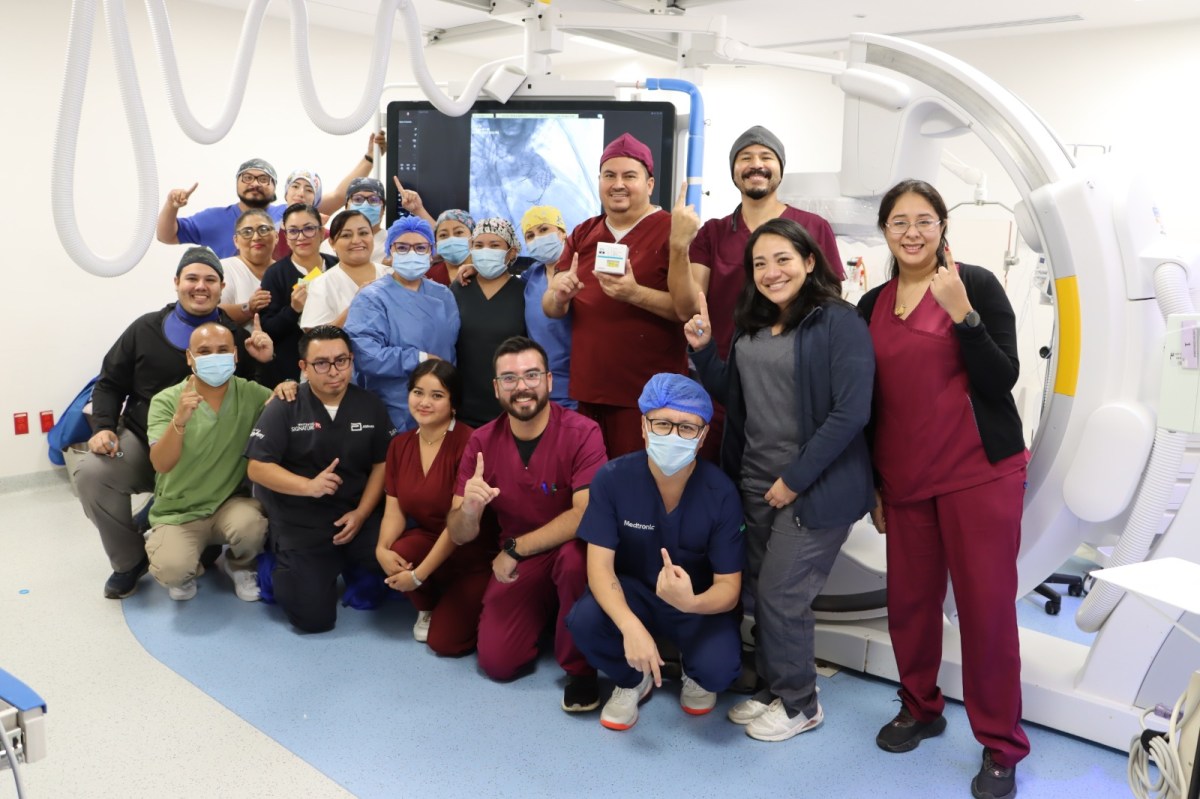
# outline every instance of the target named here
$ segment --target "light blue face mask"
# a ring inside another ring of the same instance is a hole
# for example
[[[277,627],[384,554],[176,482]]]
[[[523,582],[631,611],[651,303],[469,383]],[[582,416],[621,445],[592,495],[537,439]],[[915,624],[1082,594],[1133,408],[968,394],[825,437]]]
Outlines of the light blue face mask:
[[[350,210],[357,211],[363,213],[369,221],[373,227],[379,223],[382,212],[382,205],[371,205],[368,203],[350,204]]]
[[[701,438],[690,440],[683,439],[676,432],[661,437],[651,432],[647,432],[647,445],[648,455],[666,476],[671,476],[683,469],[695,459]]]
[[[394,272],[403,279],[411,281],[422,278],[429,271],[431,258],[428,254],[423,255],[412,251],[405,254],[393,254],[391,267]]]
[[[527,246],[528,254],[537,261],[547,265],[556,263],[564,248],[565,243],[556,232],[536,237]]]
[[[494,249],[475,249],[471,251],[472,262],[480,276],[486,279],[497,278],[507,270],[507,251]]]
[[[194,356],[194,373],[202,381],[213,388],[223,386],[233,376],[236,366],[234,353],[217,353],[208,355]]]
[[[467,258],[470,252],[469,247],[469,239],[465,237],[450,237],[437,242],[437,252],[445,261],[455,266],[461,265]]]

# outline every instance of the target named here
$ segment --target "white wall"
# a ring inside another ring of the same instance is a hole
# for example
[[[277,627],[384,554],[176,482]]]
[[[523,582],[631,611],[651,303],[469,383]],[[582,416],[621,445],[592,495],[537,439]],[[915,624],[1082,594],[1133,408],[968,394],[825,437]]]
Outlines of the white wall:
[[[36,431],[38,410],[59,410],[97,369],[105,351],[134,316],[172,300],[171,279],[179,250],[154,243],[142,265],[119,279],[89,277],[62,253],[48,210],[50,160],[68,22],[67,2],[24,6],[22,24],[0,29],[0,62],[6,82],[10,114],[3,140],[3,172],[10,190],[1,207],[9,226],[6,290],[0,296],[0,478],[48,469],[43,435],[13,436],[12,413],[26,410]],[[1158,177],[1165,220],[1172,234],[1200,242],[1200,199],[1194,195],[1200,155],[1194,143],[1200,115],[1193,88],[1200,83],[1200,22],[1093,33],[1053,34],[944,43],[937,46],[983,70],[1029,103],[1066,142],[1110,144]],[[315,130],[302,110],[293,81],[287,22],[268,21],[262,32],[242,113],[228,138],[207,148],[180,134],[168,109],[141,4],[128,2],[128,14],[157,157],[161,199],[170,188],[201,182],[192,200],[199,208],[232,200],[235,165],[253,154],[268,158],[283,174],[300,165],[318,169],[328,185],[335,184],[362,152],[366,133],[334,138]],[[761,68],[708,70],[703,87],[707,106],[705,217],[728,213],[738,199],[728,179],[727,151],[733,138],[751,124],[763,124],[780,134],[788,148],[788,171],[837,171],[841,155],[841,94],[824,78]],[[94,249],[109,255],[128,242],[135,203],[132,158],[102,23],[98,23],[82,125],[75,193],[81,228]],[[242,14],[179,0],[169,4],[190,103],[203,122],[214,119],[224,99]],[[357,104],[366,70],[367,36],[315,31],[312,38],[320,94],[332,113],[345,114]],[[568,77],[670,77],[670,65],[654,59],[614,59],[610,64],[564,69]],[[464,80],[477,64],[434,51],[429,67],[438,80]],[[402,45],[394,48],[389,81],[411,80]],[[950,202],[969,198],[970,189],[944,175],[940,186]],[[1015,199],[994,170],[993,196]],[[950,150],[974,158],[972,147],[955,145]],[[959,259],[976,259],[965,241]]]

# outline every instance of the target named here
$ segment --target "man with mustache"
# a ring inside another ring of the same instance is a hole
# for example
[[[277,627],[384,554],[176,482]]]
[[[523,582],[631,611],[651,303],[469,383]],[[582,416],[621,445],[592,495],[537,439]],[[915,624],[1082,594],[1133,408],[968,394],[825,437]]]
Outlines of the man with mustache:
[[[568,712],[590,711],[599,705],[597,674],[577,648],[566,626],[566,617],[587,586],[585,547],[574,535],[587,505],[592,477],[606,461],[602,436],[595,422],[549,401],[553,381],[544,349],[532,339],[517,335],[502,343],[494,356],[494,391],[505,413],[473,432],[460,462],[455,493],[446,525],[453,543],[461,545],[478,538],[485,509],[491,509],[500,529],[500,550],[493,562],[493,574],[483,596],[477,647],[480,668],[494,680],[509,680],[521,674],[537,658],[539,638],[553,612],[557,614],[553,653],[568,676],[561,707]]]
[[[156,231],[157,240],[166,244],[190,243],[205,246],[212,250],[221,258],[228,258],[237,254],[233,240],[235,223],[242,214],[251,209],[266,209],[278,227],[285,207],[283,203],[270,205],[276,198],[277,173],[272,165],[260,158],[251,158],[239,167],[235,180],[238,202],[228,206],[207,208],[189,217],[178,218],[179,211],[188,204],[191,195],[198,186],[197,182],[189,189],[172,189],[158,216]]]
[[[741,202],[729,216],[705,222],[702,228],[694,207],[678,202],[672,214],[670,254],[669,289],[678,319],[685,322],[699,311],[698,292],[705,292],[715,339],[721,359],[727,358],[733,331],[733,309],[744,283],[743,259],[746,245],[752,232],[768,220],[781,217],[798,222],[813,236],[839,279],[844,279],[844,270],[832,228],[823,217],[787,205],[776,196],[784,172],[785,152],[783,144],[772,132],[761,126],[754,126],[742,133],[730,148],[731,178],[741,194]],[[711,442],[720,442],[720,421],[724,415],[719,412],[718,425],[708,437]]]
[[[578,411],[599,423],[610,459],[643,448],[641,414],[636,404],[645,382],[657,372],[687,373],[686,347],[668,289],[668,244],[672,215],[652,204],[654,160],[649,147],[627,133],[608,144],[600,158],[599,194],[603,213],[579,224],[569,235],[543,299],[543,309],[550,319],[572,314],[570,396],[578,401]],[[629,247],[623,275],[595,271],[598,245],[614,243]]]

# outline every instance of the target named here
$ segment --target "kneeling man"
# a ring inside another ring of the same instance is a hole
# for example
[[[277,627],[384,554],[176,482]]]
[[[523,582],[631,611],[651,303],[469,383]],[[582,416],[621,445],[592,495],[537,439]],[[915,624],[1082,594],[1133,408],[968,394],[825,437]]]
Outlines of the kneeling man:
[[[575,606],[567,622],[576,643],[591,664],[608,675],[617,684],[600,717],[603,727],[625,731],[637,722],[639,705],[655,686],[661,687],[661,659],[655,639],[669,639],[680,649],[684,674],[680,702],[684,712],[703,716],[714,708],[717,693],[727,688],[741,673],[739,618],[734,612],[740,592],[744,553],[742,509],[736,487],[717,466],[695,459],[712,417],[713,405],[705,390],[687,377],[666,373],[652,376],[638,400],[646,449],[615,459],[600,469],[592,481],[589,503],[576,535],[587,544],[588,590]]]

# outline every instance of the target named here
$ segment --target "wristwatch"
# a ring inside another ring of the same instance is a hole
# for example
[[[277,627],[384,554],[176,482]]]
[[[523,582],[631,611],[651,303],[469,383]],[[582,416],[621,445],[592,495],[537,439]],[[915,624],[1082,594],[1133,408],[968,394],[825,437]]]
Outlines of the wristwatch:
[[[971,309],[964,317],[962,322],[957,325],[959,327],[963,329],[973,329],[978,327],[981,323],[981,318],[977,310]]]
[[[511,537],[504,540],[503,551],[516,561],[519,562],[523,561],[526,557],[519,554],[516,549],[516,539]]]

